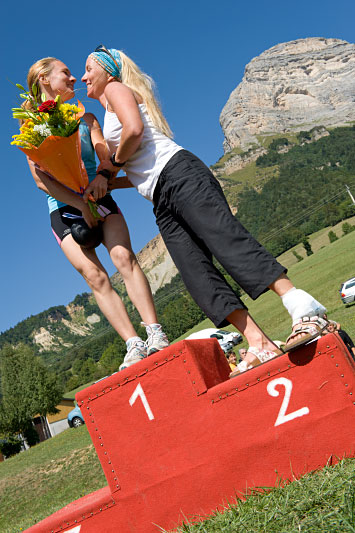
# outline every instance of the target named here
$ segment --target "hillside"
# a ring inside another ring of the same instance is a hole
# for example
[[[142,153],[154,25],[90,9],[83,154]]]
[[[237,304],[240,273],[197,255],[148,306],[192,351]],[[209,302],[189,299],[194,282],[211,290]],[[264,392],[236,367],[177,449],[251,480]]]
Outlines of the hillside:
[[[355,90],[352,82],[355,66],[355,45],[334,39],[309,38],[278,45],[264,52],[247,65],[243,80],[232,93],[221,115],[221,122],[225,138],[225,154],[211,169],[221,184],[231,207],[243,224],[276,256],[300,243],[306,236],[338,223],[354,215],[355,211],[345,187],[355,190],[355,147],[354,108]],[[64,386],[72,388],[116,369],[125,351],[124,345],[103,316],[90,293],[82,293],[67,305],[55,306],[23,321],[0,335],[0,349],[6,342],[15,345],[22,342],[30,345],[57,374]],[[152,287],[159,317],[171,339],[177,338],[204,317],[188,295],[159,234],[138,253],[138,259]],[[121,277],[117,272],[112,278],[113,285],[124,301],[138,331],[142,331],[138,314],[128,299]]]
[[[76,430],[68,430],[28,451],[0,464],[0,492],[3,496],[0,530],[9,533],[15,533],[52,513],[67,503],[107,485],[85,426]],[[293,483],[285,489],[276,489],[268,495],[251,498],[246,505],[223,516],[219,516],[201,527],[200,531],[236,531],[244,525],[248,531],[299,531],[298,526],[305,531],[352,531],[353,526],[341,529],[341,520],[353,520],[354,461],[351,460],[336,467],[328,467],[315,476],[309,475],[303,480]],[[341,302],[338,291],[341,282],[354,274],[353,254],[348,252],[355,247],[355,231],[331,243],[324,241],[328,231],[314,235],[314,254],[290,265],[293,255],[288,251],[282,258],[282,262],[288,266],[290,275],[296,285],[308,290],[327,306],[330,318],[340,322],[343,328],[355,339],[354,303],[346,308]],[[263,326],[272,339],[284,339],[289,332],[290,322],[287,313],[274,294],[268,292],[255,302],[243,298],[255,320]],[[206,323],[199,323],[199,328],[208,327]],[[293,503],[291,514],[289,502],[292,498]],[[29,486],[35,487],[35,491],[28,491]],[[336,232],[340,235],[339,228],[334,228]],[[265,530],[264,523],[271,527]],[[16,504],[17,513],[12,511]],[[197,525],[192,531],[199,531]]]

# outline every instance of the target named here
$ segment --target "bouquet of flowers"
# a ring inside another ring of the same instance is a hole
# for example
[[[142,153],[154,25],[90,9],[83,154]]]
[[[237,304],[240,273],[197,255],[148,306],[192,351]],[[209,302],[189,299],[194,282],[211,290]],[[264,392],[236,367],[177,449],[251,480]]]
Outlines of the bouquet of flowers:
[[[89,182],[86,170],[81,158],[81,146],[79,132],[80,117],[84,115],[85,109],[79,101],[78,106],[61,102],[60,95],[53,100],[46,100],[44,94],[38,96],[36,85],[32,87],[33,96],[19,84],[15,84],[22,92],[19,96],[29,103],[28,109],[21,107],[12,109],[13,118],[23,121],[19,134],[13,135],[13,140],[11,144],[18,146],[24,153],[42,169],[48,173],[57,181],[79,195],[83,194]],[[106,215],[103,208],[97,205],[92,197],[88,204],[95,219]]]

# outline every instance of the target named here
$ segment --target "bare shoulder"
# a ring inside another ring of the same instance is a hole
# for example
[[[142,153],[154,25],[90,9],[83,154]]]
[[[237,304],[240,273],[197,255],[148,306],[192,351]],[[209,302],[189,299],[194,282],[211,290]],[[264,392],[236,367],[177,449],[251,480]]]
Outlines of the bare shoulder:
[[[106,86],[104,90],[105,96],[108,97],[116,95],[129,94],[129,93],[133,94],[133,92],[129,87],[118,81],[110,81]]]
[[[107,100],[112,106],[116,101],[116,105],[121,102],[127,103],[131,101],[136,103],[136,96],[133,90],[127,86],[120,82],[116,81],[111,81],[113,82],[108,83],[104,91],[105,96]]]

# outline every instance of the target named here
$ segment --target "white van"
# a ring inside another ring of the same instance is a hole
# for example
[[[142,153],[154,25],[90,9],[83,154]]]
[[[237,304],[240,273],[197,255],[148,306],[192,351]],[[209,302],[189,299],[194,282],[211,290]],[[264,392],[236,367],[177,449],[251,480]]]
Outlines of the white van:
[[[218,340],[218,341],[222,349],[225,353],[229,352],[234,346],[240,343],[243,339],[242,335],[236,332],[229,332],[229,331],[212,328],[208,328],[191,334],[185,340],[215,338]]]
[[[342,302],[345,304],[351,303],[351,302],[355,301],[355,278],[351,278],[343,283],[341,286],[340,294]]]

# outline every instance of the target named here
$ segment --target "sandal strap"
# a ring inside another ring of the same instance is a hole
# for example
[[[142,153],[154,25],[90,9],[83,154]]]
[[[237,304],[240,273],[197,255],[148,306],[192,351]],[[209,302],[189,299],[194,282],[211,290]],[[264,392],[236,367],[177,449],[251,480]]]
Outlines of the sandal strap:
[[[286,341],[286,345],[296,336],[301,333],[305,333],[311,336],[322,333],[326,328],[329,322],[323,318],[318,316],[312,316],[310,317],[306,316],[297,320],[293,325],[293,330],[289,336]]]
[[[260,351],[259,349],[255,347],[250,346],[247,348],[247,352],[249,352],[253,354],[254,356],[258,357],[258,355]]]
[[[316,315],[314,316],[310,316],[312,317],[306,316],[302,317],[294,321],[292,327],[297,326],[295,325],[310,324],[314,324],[314,325],[319,327],[324,328],[328,325],[329,321],[326,320],[322,317]]]
[[[306,316],[301,318],[294,322],[293,327],[296,326],[303,326],[312,325],[318,328],[319,330],[320,331],[326,328],[329,322],[329,321],[324,319],[324,318],[316,316],[308,317]]]
[[[261,349],[261,350],[257,348],[253,347],[250,347],[246,350],[251,353],[262,363],[267,361],[279,355],[280,354],[276,352],[271,350]]]

